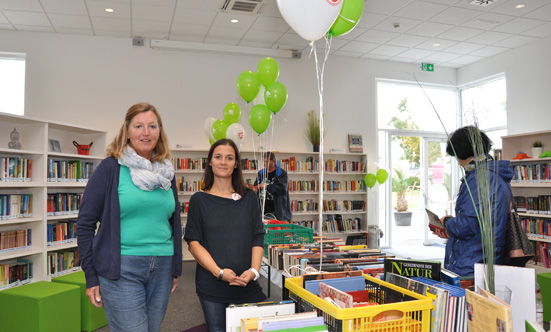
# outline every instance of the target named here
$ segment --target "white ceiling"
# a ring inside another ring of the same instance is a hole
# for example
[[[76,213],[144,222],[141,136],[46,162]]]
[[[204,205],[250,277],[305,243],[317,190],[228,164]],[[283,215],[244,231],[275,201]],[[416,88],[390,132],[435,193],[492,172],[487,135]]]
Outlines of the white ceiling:
[[[347,34],[333,38],[331,46],[331,54],[342,56],[416,63],[426,62],[441,66],[456,68],[478,61],[551,35],[551,0],[497,0],[487,6],[472,5],[470,0],[365,0],[364,12],[357,26]],[[296,50],[306,52],[310,50],[308,43],[294,32],[281,16],[275,0],[241,0],[245,2],[261,2],[260,13],[252,15],[218,11],[224,0],[0,0],[0,29],[51,33],[108,36],[132,39],[138,37],[149,39],[160,39],[231,46]],[[240,19],[238,24],[229,23],[232,18]],[[112,13],[105,12],[106,7],[114,9]],[[315,45],[321,45],[321,39]],[[524,8],[517,9],[518,4]]]

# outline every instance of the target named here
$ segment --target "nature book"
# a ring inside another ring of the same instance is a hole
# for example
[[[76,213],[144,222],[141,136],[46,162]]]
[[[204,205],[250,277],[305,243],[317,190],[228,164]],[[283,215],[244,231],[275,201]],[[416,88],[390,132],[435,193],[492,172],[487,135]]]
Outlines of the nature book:
[[[441,279],[441,263],[437,261],[427,261],[406,259],[390,258],[384,258],[384,265],[385,273],[394,273],[402,276],[409,277],[422,277],[438,281],[442,280]]]
[[[385,281],[425,296],[431,299],[433,306],[431,310],[431,332],[441,332],[445,331],[445,321],[448,295],[448,291],[423,282],[391,273],[387,273]]]
[[[490,331],[509,332],[513,332],[512,310],[510,306],[496,297],[492,294],[479,288],[480,294],[469,290],[466,291],[467,321],[469,332],[485,332]]]
[[[336,288],[326,284],[327,283],[319,282],[319,292],[318,296],[324,299],[328,297],[332,299],[336,303],[339,308],[353,308],[353,296],[347,293]]]
[[[430,230],[433,231],[437,230],[444,231],[447,235],[446,229],[443,223],[441,222],[439,216],[434,213],[428,209],[425,209],[428,216],[429,225],[428,225]]]

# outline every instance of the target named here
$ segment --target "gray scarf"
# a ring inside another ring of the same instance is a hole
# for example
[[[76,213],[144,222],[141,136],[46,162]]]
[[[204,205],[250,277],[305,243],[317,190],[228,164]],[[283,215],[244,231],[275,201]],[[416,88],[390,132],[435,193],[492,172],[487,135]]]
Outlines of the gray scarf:
[[[129,168],[130,170],[132,180],[135,185],[142,190],[147,191],[152,191],[160,187],[167,191],[171,188],[171,181],[174,176],[174,169],[172,164],[167,158],[162,162],[152,162],[138,155],[134,149],[129,146],[126,146],[121,157],[118,159],[118,163]]]

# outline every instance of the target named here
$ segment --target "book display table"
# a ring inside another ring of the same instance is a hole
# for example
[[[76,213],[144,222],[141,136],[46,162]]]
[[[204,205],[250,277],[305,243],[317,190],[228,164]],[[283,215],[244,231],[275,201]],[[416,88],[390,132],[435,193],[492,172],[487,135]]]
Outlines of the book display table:
[[[80,320],[80,295],[78,286],[66,284],[41,281],[5,290],[0,293],[0,320],[2,323],[2,331],[24,331],[47,332],[79,332],[81,327]]]
[[[99,308],[92,305],[86,294],[86,283],[83,270],[75,273],[69,274],[63,276],[52,278],[52,282],[58,283],[75,285],[80,287],[80,296],[81,318],[81,330],[89,332],[100,328],[108,324],[103,307]]]

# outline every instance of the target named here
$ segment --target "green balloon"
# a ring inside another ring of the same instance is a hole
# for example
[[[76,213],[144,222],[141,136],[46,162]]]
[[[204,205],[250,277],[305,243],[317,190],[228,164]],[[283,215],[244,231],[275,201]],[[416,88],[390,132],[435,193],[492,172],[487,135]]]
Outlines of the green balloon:
[[[250,110],[249,115],[249,122],[253,130],[259,134],[263,133],[268,127],[272,119],[272,114],[266,106],[262,104],[257,104]]]
[[[238,104],[234,103],[228,103],[225,107],[223,113],[224,119],[228,125],[239,122],[239,121],[241,117],[241,110]]]
[[[209,141],[210,145],[214,144],[216,141],[209,137]]]
[[[267,57],[260,61],[257,67],[257,74],[262,85],[267,87],[271,84],[276,81],[279,75],[279,67],[277,62],[273,58]]]
[[[283,84],[278,82],[274,82],[268,86],[264,94],[266,105],[272,112],[276,113],[283,108],[287,101],[288,96],[286,88]]]
[[[360,19],[363,11],[364,5],[364,0],[343,0],[343,4],[340,12],[337,18],[329,30],[328,35],[332,37],[335,37],[346,34],[352,30],[356,26]]]
[[[217,141],[221,139],[226,138],[226,133],[228,126],[227,122],[223,120],[219,119],[213,123],[212,130],[213,138]]]
[[[260,89],[260,82],[258,78],[257,74],[251,71],[243,71],[239,76],[237,80],[237,90],[240,95],[247,103],[253,100],[257,95]]]
[[[377,182],[380,184],[384,183],[388,178],[389,174],[387,173],[389,172],[384,169],[378,169],[376,175]]]
[[[373,173],[369,173],[365,176],[364,180],[366,184],[369,188],[373,188],[373,187],[376,183],[376,177]]]

